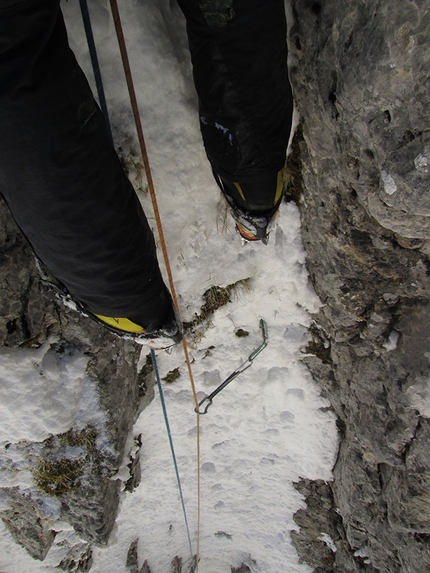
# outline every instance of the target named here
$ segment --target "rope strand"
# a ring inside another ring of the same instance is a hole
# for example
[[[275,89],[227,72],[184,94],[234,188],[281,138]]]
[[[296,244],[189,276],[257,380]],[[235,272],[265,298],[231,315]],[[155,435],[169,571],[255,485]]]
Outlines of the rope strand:
[[[87,0],[79,0],[81,12],[89,50],[98,96],[101,110],[105,119],[112,144],[113,144],[113,139],[107,106],[104,90],[98,59],[89,12]]]
[[[193,555],[191,539],[186,510],[177,461],[170,427],[165,400],[155,353],[153,349],[151,349],[151,356],[154,368],[158,388],[167,432],[172,455],[181,502],[188,540],[191,559],[192,567],[193,573],[195,570],[193,563],[194,559]]]
[[[152,176],[136,97],[128,55],[118,7],[117,0],[110,0],[110,4],[117,37],[122,60],[128,90],[141,152],[150,195],[154,213],[161,247],[168,277],[169,284],[174,304],[179,314],[179,306],[168,254]],[[200,450],[200,419],[197,414],[196,419],[197,441],[197,494],[198,498],[197,505],[198,507],[196,573],[198,570],[198,566],[200,546],[201,497]],[[186,341],[184,336],[182,343],[184,354],[191,385],[195,405],[198,409],[198,399]]]

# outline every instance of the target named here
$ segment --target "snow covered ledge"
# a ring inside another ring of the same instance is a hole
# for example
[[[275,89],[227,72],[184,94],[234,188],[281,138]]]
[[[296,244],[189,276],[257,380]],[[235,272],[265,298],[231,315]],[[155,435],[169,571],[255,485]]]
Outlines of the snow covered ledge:
[[[0,207],[0,255],[2,259],[1,285],[0,350],[0,516],[14,538],[34,558],[44,560],[55,539],[56,563],[67,564],[68,571],[79,564],[83,572],[91,566],[91,544],[102,545],[106,543],[116,520],[120,492],[126,481],[131,488],[138,479],[138,469],[128,457],[132,444],[127,440],[136,417],[153,396],[153,375],[149,372],[136,373],[141,348],[129,342],[122,341],[76,313],[68,310],[39,282],[32,255],[2,201]],[[116,475],[125,458],[134,469],[137,477],[121,471],[122,480]]]

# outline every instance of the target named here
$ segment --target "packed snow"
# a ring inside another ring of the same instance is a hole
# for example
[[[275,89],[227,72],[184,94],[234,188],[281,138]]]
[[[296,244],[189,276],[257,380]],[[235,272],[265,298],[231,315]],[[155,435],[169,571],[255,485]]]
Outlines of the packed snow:
[[[242,244],[211,174],[201,141],[184,20],[176,4],[165,0],[123,0],[119,3],[165,236],[183,320],[188,321],[201,310],[203,293],[213,285],[224,287],[242,280],[229,303],[215,312],[208,327],[189,340],[193,372],[200,399],[211,392],[238,367],[261,342],[260,317],[267,322],[269,343],[251,366],[216,397],[206,416],[201,416],[201,535],[199,572],[204,573],[228,573],[245,562],[253,573],[309,573],[312,568],[300,563],[290,538],[290,530],[297,529],[292,514],[306,505],[292,484],[301,478],[330,480],[337,447],[335,419],[301,359],[311,320],[320,303],[308,283],[297,206],[283,203],[268,244]],[[129,439],[142,432],[142,482],[132,494],[123,492],[117,523],[106,548],[95,548],[92,573],[127,573],[126,556],[131,542],[138,538],[139,568],[146,559],[153,573],[167,573],[176,554],[189,566],[190,554],[159,395],[140,416]],[[64,431],[90,415],[102,427],[97,398],[85,373],[85,358],[76,354],[53,362],[48,345],[38,350],[1,350],[0,437],[2,446],[23,439],[42,440],[50,434]],[[194,551],[196,547],[197,509],[196,420],[191,388],[181,347],[175,347],[172,354],[157,353],[162,378],[178,367],[181,377],[163,387],[179,466]],[[116,39],[106,0],[92,0],[90,8],[115,141],[129,160],[135,183],[140,183],[131,163],[139,163],[136,140]],[[44,562],[34,561],[0,523],[0,569],[1,573],[53,572],[61,559],[61,542],[79,543],[77,536],[65,522]],[[78,2],[62,3],[72,47],[92,85],[93,79]],[[156,235],[151,204],[143,182],[139,196]],[[22,470],[21,487],[31,487],[31,474]],[[0,476],[0,486],[9,485],[9,477]],[[237,337],[238,328],[250,335]],[[16,470],[24,462],[16,460]]]

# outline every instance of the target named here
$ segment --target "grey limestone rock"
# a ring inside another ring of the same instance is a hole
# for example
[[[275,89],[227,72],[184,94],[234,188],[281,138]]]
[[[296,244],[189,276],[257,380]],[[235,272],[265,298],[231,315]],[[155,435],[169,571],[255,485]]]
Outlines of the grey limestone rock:
[[[301,209],[303,237],[311,280],[323,304],[311,332],[311,339],[304,359],[338,416],[340,447],[331,487],[334,507],[340,519],[331,563],[327,563],[327,551],[305,550],[311,538],[321,547],[321,540],[305,526],[293,538],[304,561],[311,555],[315,571],[378,571],[382,573],[416,573],[430,570],[428,483],[430,453],[428,448],[430,349],[429,172],[430,14],[428,3],[421,1],[292,1],[295,22],[289,38],[292,61],[291,78],[301,120],[290,161],[292,173],[289,194],[297,200]],[[314,529],[322,529],[320,512],[308,507],[307,523],[315,517]]]
[[[17,228],[8,210],[0,201],[0,260],[1,266],[0,283],[0,345],[10,349],[26,348],[29,353],[41,348],[46,348],[44,362],[40,367],[61,365],[68,356],[82,357],[86,361],[85,378],[88,389],[97,395],[98,412],[89,412],[89,420],[81,419],[77,426],[39,442],[22,440],[4,445],[0,463],[0,473],[19,481],[19,471],[30,471],[33,477],[33,486],[24,488],[0,482],[1,507],[0,516],[16,540],[35,558],[44,560],[55,540],[58,522],[67,522],[74,527],[79,542],[73,547],[62,541],[64,549],[59,567],[65,570],[89,570],[92,562],[91,545],[104,545],[107,541],[116,519],[120,493],[124,485],[115,475],[123,463],[130,432],[138,414],[153,398],[154,375],[148,364],[139,374],[137,370],[141,347],[130,341],[124,341],[62,304],[55,293],[41,283],[31,250]],[[132,490],[139,480],[138,448],[134,447],[130,467],[132,474],[128,490]],[[22,460],[21,466],[15,461],[17,457]]]
[[[30,496],[20,493],[18,489],[13,489],[7,493],[10,501],[9,509],[3,511],[1,517],[17,542],[24,546],[30,555],[36,559],[43,560],[46,556],[55,538],[55,532],[51,529],[50,524],[45,518],[37,503]]]
[[[131,543],[127,555],[126,564],[127,570],[131,573],[139,573],[138,568],[138,539],[137,539]]]

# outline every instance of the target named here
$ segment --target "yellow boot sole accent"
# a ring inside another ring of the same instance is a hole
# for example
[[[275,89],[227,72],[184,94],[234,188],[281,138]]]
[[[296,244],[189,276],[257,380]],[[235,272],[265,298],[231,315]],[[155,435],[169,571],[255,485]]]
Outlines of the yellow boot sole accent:
[[[277,187],[274,202],[274,206],[277,204],[280,199],[282,195],[283,189],[283,170],[278,171],[277,182]]]
[[[283,192],[283,170],[278,171],[277,180],[277,185],[275,193],[275,196],[273,204],[274,206],[277,204],[281,197]],[[235,182],[233,182],[233,183],[238,191],[242,199],[246,202],[246,198],[244,193],[239,183]]]
[[[126,318],[120,318],[108,317],[97,314],[95,315],[98,319],[109,326],[123,331],[137,334],[141,334],[146,332],[144,328]]]

